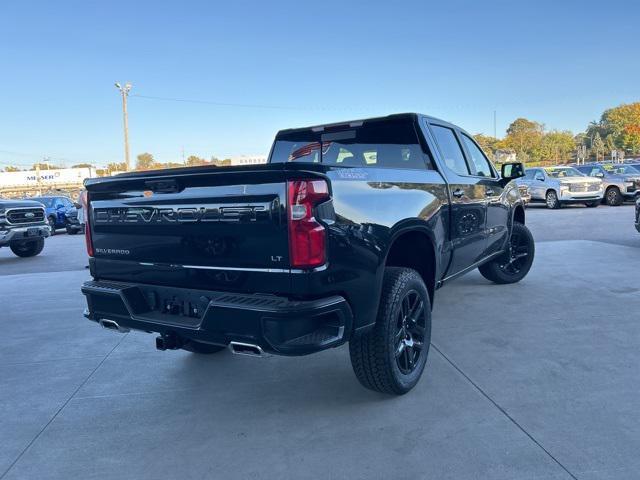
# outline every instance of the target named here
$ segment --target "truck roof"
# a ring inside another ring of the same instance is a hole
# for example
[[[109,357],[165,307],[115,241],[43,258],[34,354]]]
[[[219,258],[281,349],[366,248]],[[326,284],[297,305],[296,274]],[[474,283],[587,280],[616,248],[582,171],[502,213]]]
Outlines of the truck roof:
[[[414,112],[404,112],[406,113],[389,114],[391,115],[377,117],[373,117],[323,124],[285,129],[279,130],[277,134],[311,130],[316,131],[322,131],[325,129],[343,126],[356,127],[360,126],[366,122],[377,122],[389,120],[416,120],[420,118],[425,118],[431,121],[435,121],[446,125],[455,126],[452,124],[444,120],[434,117]]]

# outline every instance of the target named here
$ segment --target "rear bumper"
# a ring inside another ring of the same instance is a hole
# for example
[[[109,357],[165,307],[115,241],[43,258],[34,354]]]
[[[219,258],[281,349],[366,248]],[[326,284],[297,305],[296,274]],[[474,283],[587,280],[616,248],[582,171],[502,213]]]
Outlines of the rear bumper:
[[[266,352],[284,355],[305,355],[345,343],[352,328],[352,312],[347,302],[341,295],[302,301],[272,295],[250,294],[238,294],[106,281],[90,281],[82,285],[82,292],[87,298],[88,308],[84,316],[93,321],[112,320],[123,330],[132,329],[174,336],[178,339],[178,343],[191,340],[218,345],[227,345],[232,341],[256,345]]]
[[[33,240],[39,238],[45,238],[50,236],[50,229],[48,225],[30,225],[32,226],[19,227],[15,227],[7,231],[0,231],[0,246],[4,246],[8,245],[13,241]]]

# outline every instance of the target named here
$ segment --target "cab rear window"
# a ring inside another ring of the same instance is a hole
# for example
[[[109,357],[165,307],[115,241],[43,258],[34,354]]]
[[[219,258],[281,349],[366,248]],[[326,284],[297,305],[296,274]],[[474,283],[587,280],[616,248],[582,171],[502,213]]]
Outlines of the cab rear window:
[[[346,128],[341,130],[316,132],[309,130],[282,133],[277,137],[269,163],[299,162],[316,163],[349,167],[370,167],[420,169],[433,168],[430,156],[424,152],[412,122],[387,122],[371,122],[355,128]]]

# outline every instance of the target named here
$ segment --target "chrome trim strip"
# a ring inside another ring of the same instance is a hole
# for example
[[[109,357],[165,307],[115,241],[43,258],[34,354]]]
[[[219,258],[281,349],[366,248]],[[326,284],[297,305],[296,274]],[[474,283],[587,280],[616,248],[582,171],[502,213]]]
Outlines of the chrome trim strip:
[[[320,272],[325,270],[328,268],[328,264],[327,264],[322,265],[322,266],[307,270],[299,269],[291,269],[290,272],[295,274],[306,273]]]
[[[179,265],[183,268],[188,268],[210,270],[217,270],[240,271],[256,272],[275,273],[288,273],[292,270],[288,269],[260,268],[229,267],[208,266],[193,265]]]
[[[151,266],[177,268],[187,268],[205,270],[230,271],[243,271],[250,272],[273,273],[290,273],[297,274],[319,272],[327,269],[328,265],[326,264],[316,268],[307,270],[299,269],[289,269],[267,268],[232,267],[209,266],[197,265],[164,264],[160,264],[145,262],[138,262],[139,265],[144,266]]]

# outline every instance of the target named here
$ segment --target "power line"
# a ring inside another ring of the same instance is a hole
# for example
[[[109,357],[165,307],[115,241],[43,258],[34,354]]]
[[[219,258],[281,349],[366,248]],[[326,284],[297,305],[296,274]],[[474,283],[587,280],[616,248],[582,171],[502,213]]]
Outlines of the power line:
[[[146,99],[177,102],[186,103],[208,104],[209,105],[222,106],[246,108],[274,109],[285,110],[308,110],[311,108],[284,106],[275,105],[255,104],[235,103],[203,100],[166,97],[151,96],[135,94],[130,94],[131,97]]]

